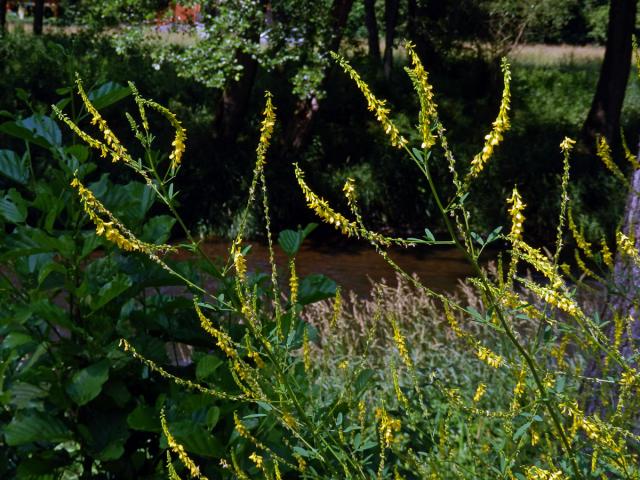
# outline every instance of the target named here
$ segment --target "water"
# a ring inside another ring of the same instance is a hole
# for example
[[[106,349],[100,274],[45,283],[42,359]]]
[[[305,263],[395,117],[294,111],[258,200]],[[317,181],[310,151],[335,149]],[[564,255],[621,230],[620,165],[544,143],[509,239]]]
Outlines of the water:
[[[345,290],[352,290],[361,295],[367,295],[370,291],[372,282],[378,282],[384,279],[391,284],[395,284],[395,272],[371,246],[361,242],[354,241],[343,245],[305,243],[296,256],[296,270],[300,277],[313,273],[321,273],[336,281]],[[442,247],[417,246],[410,248],[395,248],[390,251],[390,257],[407,272],[417,274],[424,285],[437,291],[452,291],[460,280],[472,274],[471,267],[458,249]],[[247,260],[249,270],[270,271],[268,249],[266,245],[258,242],[250,242],[252,248]],[[202,245],[206,253],[213,257],[227,257],[230,243],[218,240],[209,240]],[[281,271],[287,269],[287,256],[276,246],[276,263]]]

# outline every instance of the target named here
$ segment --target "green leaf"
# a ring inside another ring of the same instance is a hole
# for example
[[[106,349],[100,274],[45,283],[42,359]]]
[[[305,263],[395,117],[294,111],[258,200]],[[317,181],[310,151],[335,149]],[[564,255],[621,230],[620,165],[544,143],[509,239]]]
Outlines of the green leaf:
[[[516,430],[516,431],[513,436],[513,440],[516,441],[522,436],[523,436],[530,427],[532,425],[532,421],[531,421],[524,424]]]
[[[293,257],[298,251],[301,245],[300,233],[292,230],[285,230],[280,232],[278,238],[278,242],[283,251],[290,257]]]
[[[107,381],[109,373],[109,361],[103,360],[75,373],[67,386],[66,391],[74,402],[80,406],[86,404],[98,396],[102,389],[103,384]]]
[[[113,279],[102,286],[91,302],[91,308],[93,312],[101,308],[116,298],[132,286],[132,281],[130,277],[124,274],[118,274]]]
[[[77,159],[81,163],[87,160],[89,153],[89,149],[83,145],[78,144],[69,146],[64,149],[66,153],[71,155]]]
[[[45,413],[30,410],[24,413],[20,412],[15,415],[6,427],[4,431],[4,435],[7,445],[12,446],[16,446],[38,441],[53,442],[51,443],[62,442],[71,439],[71,434],[63,422],[58,418],[50,416]]]
[[[11,189],[8,194],[1,198],[0,199],[0,216],[10,222],[18,224],[20,223],[24,223],[27,217],[27,206],[25,201],[19,193],[15,189]]]
[[[336,282],[321,274],[312,274],[303,278],[300,283],[298,297],[298,301],[301,305],[305,305],[326,299],[334,297],[336,293],[337,287]]]
[[[108,82],[89,92],[88,97],[91,101],[96,109],[100,110],[117,102],[128,96],[131,92],[129,88],[114,82]]]
[[[32,131],[15,122],[4,122],[0,127],[0,133],[4,133],[29,142],[42,147],[48,149],[52,146],[46,139],[34,134]]]
[[[207,428],[211,430],[216,426],[219,420],[221,411],[218,407],[214,406],[209,409],[207,413],[206,422]]]
[[[127,423],[131,429],[150,432],[160,432],[161,430],[159,416],[154,407],[140,403],[127,417]]]
[[[24,186],[28,181],[30,176],[26,157],[22,158],[12,150],[0,150],[0,173],[2,174],[11,180]]]
[[[204,380],[211,375],[224,363],[223,360],[218,357],[211,355],[204,355],[198,362],[196,368],[196,378],[200,380]]]
[[[187,452],[209,458],[220,458],[224,455],[225,451],[224,447],[220,441],[209,432],[203,428],[193,423],[192,419],[173,423],[169,425],[169,430],[179,443],[183,445]]]
[[[141,237],[141,240],[152,243],[159,244],[165,243],[169,239],[171,230],[176,222],[175,218],[167,215],[161,215],[159,216],[155,216],[145,223]]]
[[[318,225],[315,223],[310,223],[303,229],[298,229],[297,231],[289,230],[281,231],[278,237],[278,242],[283,251],[290,257],[295,256],[299,250],[304,240]]]
[[[50,117],[40,114],[35,114],[31,116],[16,122],[17,125],[31,132],[36,137],[45,141],[49,146],[61,146],[62,142],[62,133],[56,122]]]
[[[436,241],[435,237],[431,231],[427,228],[424,229],[425,237],[429,242],[434,242]]]

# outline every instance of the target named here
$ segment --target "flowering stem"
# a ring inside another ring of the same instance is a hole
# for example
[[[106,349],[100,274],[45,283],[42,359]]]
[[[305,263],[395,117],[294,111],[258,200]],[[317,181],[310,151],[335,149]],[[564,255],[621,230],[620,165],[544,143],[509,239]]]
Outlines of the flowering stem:
[[[473,270],[479,278],[490,304],[494,306],[500,322],[509,340],[516,348],[525,361],[531,372],[542,401],[550,415],[567,454],[570,458],[576,478],[584,479],[578,466],[573,450],[561,424],[559,414],[547,394],[547,390],[542,381],[534,359],[518,340],[508,324],[503,312],[490,288],[488,281],[477,261],[459,241],[452,224],[441,201],[429,170],[426,161],[422,170],[426,177],[435,200],[450,235],[456,246],[460,249],[472,266]],[[465,229],[461,234],[468,236],[469,232]],[[419,164],[417,158],[410,152],[415,162]]]

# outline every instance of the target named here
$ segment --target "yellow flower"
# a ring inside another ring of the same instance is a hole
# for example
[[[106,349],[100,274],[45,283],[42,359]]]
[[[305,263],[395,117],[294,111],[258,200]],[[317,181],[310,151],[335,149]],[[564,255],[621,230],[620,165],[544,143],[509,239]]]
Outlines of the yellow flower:
[[[640,265],[640,254],[638,250],[635,246],[633,241],[627,236],[621,232],[618,232],[616,237],[617,245],[620,251],[625,255],[629,257],[638,265]]]
[[[511,95],[510,88],[511,75],[509,63],[504,57],[502,60],[502,68],[504,80],[504,86],[501,103],[498,115],[496,119],[493,123],[493,128],[485,137],[485,142],[482,151],[475,156],[471,163],[471,169],[467,177],[467,181],[471,180],[479,175],[492,155],[495,147],[499,145],[503,139],[503,135],[510,127],[510,123],[508,113],[510,106]]]
[[[256,465],[261,470],[264,466],[263,456],[258,455],[254,452],[249,457]]]
[[[405,46],[410,57],[413,67],[412,69],[405,68],[411,80],[418,95],[420,103],[420,108],[418,128],[421,132],[422,138],[421,148],[429,150],[436,142],[435,136],[432,132],[432,122],[436,121],[437,117],[437,106],[434,100],[434,96],[433,89],[428,79],[428,74],[424,68],[413,46],[410,42],[406,42]]]
[[[522,239],[523,225],[525,218],[522,212],[526,206],[523,202],[518,190],[514,187],[511,197],[507,201],[511,206],[509,213],[511,217],[512,227],[509,236],[512,242]]]
[[[611,153],[611,149],[605,137],[600,136],[597,141],[597,154],[606,167],[608,169],[621,181],[626,184],[627,180],[625,176],[613,160]]]
[[[160,416],[162,429],[170,448],[178,457],[188,470],[192,478],[207,480],[207,477],[200,473],[199,468],[187,454],[183,446],[176,441],[175,437],[170,433],[166,419],[164,409],[162,409]]]
[[[482,383],[480,383],[477,387],[476,391],[473,398],[473,401],[477,403],[483,397],[486,392],[486,384]]]
[[[377,99],[371,91],[368,85],[363,81],[359,75],[347,61],[345,58],[331,51],[333,57],[343,69],[353,80],[364,96],[370,111],[374,112],[376,118],[383,128],[385,132],[390,138],[392,146],[400,148],[405,147],[408,142],[404,137],[400,135],[397,128],[389,117],[390,110],[386,106],[386,101]]]
[[[486,347],[479,345],[476,354],[479,359],[484,362],[488,365],[494,368],[499,368],[503,364],[504,360],[500,355],[496,354]]]
[[[96,234],[105,238],[116,245],[120,249],[127,251],[141,252],[152,255],[156,252],[165,252],[173,249],[173,247],[166,245],[156,245],[140,241],[134,234],[124,227],[102,203],[95,197],[91,191],[83,185],[77,177],[74,177],[70,184],[77,192],[79,196],[85,212],[96,227]],[[108,220],[103,219],[107,216]]]

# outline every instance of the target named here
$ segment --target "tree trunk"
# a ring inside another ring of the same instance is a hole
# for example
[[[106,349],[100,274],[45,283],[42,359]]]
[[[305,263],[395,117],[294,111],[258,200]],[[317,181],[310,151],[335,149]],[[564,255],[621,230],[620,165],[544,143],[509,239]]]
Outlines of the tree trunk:
[[[417,19],[417,7],[416,0],[408,0],[407,7],[407,38],[411,41],[415,43],[415,39],[417,31],[416,23]]]
[[[41,35],[43,31],[44,6],[44,0],[35,0],[34,11],[33,16],[34,14],[33,23],[33,33],[36,35]]]
[[[237,63],[242,66],[242,72],[239,79],[229,84],[224,90],[216,113],[214,129],[217,135],[217,139],[225,144],[232,144],[234,143],[246,117],[248,110],[251,93],[254,83],[258,67],[258,61],[250,55],[244,52],[239,51],[236,55]]]
[[[365,22],[368,34],[368,49],[369,55],[374,62],[374,64],[379,64],[381,57],[379,33],[375,9],[375,0],[364,0],[365,18]]]
[[[628,360],[632,355],[634,348],[640,347],[640,313],[639,309],[640,295],[640,266],[627,256],[618,251],[614,267],[614,280],[615,291],[611,300],[612,310],[623,318],[630,317],[632,322],[628,331],[623,333],[623,341],[620,347],[622,356]],[[630,183],[630,187],[626,203],[622,231],[626,236],[633,240],[636,250],[640,251],[640,169],[634,171]]]
[[[0,0],[0,35],[2,35],[5,33],[6,25],[7,0]]]
[[[607,336],[613,345],[615,337],[615,316],[630,323],[623,330],[618,349],[621,356],[630,363],[634,354],[640,347],[640,267],[632,259],[618,251],[616,256],[610,288],[605,301],[606,309],[602,315],[602,319],[608,321]],[[633,171],[630,181],[630,186],[625,207],[622,231],[626,236],[634,240],[635,249],[640,251],[640,169]],[[603,411],[603,386],[597,383],[587,387],[591,389],[585,410],[588,415]],[[620,373],[619,367],[610,365],[605,373],[603,366],[605,361],[604,355],[598,360],[591,360],[585,373],[586,377],[597,378],[602,378],[605,374],[615,376]],[[615,405],[618,400],[619,392],[615,386],[612,391],[608,392],[609,400]],[[634,367],[638,368],[636,359]],[[611,371],[612,367],[616,372]]]
[[[319,108],[319,102],[315,95],[310,95],[308,98],[299,100],[296,106],[293,118],[284,137],[286,142],[285,148],[292,154],[295,155],[307,144],[310,134],[313,121]],[[334,0],[330,12],[330,37],[327,43],[328,51],[338,51],[341,43],[345,27],[354,2],[354,0]],[[320,89],[326,88],[327,81],[329,77],[331,66],[325,73]]]
[[[398,18],[399,6],[399,0],[385,0],[385,47],[383,64],[385,79],[390,80],[393,66],[393,45]]]
[[[591,152],[595,151],[597,135],[605,136],[615,154],[620,152],[620,116],[630,69],[632,50],[631,42],[634,29],[637,5],[636,0],[610,0],[609,19],[605,54],[591,108],[583,127],[583,138],[586,148]]]

